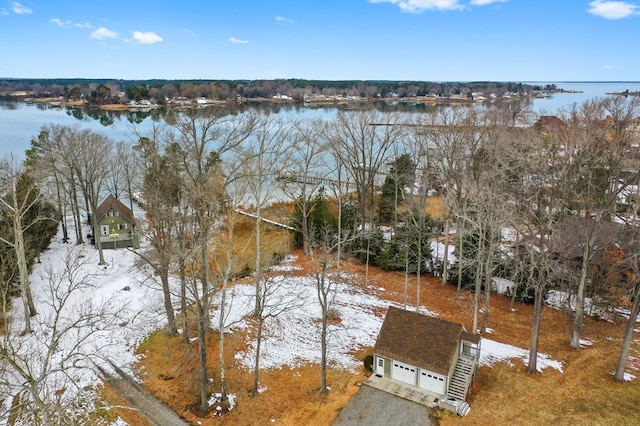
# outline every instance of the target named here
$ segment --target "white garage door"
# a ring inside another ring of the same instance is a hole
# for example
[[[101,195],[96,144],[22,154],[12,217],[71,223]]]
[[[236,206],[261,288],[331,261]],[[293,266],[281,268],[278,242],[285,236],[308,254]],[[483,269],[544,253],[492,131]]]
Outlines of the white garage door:
[[[420,387],[429,391],[443,396],[446,392],[446,381],[444,376],[439,375],[426,371],[420,371],[419,380],[419,385]]]
[[[393,361],[391,378],[416,386],[416,377],[417,371],[416,367],[401,363],[397,361]]]

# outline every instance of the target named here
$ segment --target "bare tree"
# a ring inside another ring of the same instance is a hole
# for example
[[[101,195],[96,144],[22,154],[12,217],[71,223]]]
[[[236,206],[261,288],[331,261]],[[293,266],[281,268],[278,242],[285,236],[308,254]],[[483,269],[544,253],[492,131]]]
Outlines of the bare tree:
[[[32,331],[30,318],[37,314],[32,294],[27,263],[25,239],[24,232],[38,221],[47,219],[38,217],[31,219],[26,216],[29,211],[39,201],[40,192],[36,185],[25,173],[23,168],[16,164],[14,159],[5,159],[0,162],[0,213],[10,220],[13,235],[11,240],[0,236],[1,241],[14,249],[19,275],[19,279],[25,318],[25,334]]]
[[[579,348],[584,315],[585,295],[588,279],[590,263],[597,250],[595,239],[603,223],[611,220],[619,195],[629,184],[631,180],[622,178],[626,166],[625,159],[633,139],[631,124],[640,109],[640,100],[636,99],[628,101],[620,97],[590,100],[579,106],[575,105],[562,117],[566,125],[551,135],[558,138],[563,152],[562,159],[563,165],[558,184],[563,192],[565,210],[582,217],[581,242],[582,249],[580,278],[576,292],[575,316],[572,321],[570,347]]]
[[[639,236],[637,227],[630,231],[631,237],[629,243],[626,247],[621,247],[624,253],[623,257],[620,260],[624,269],[625,278],[628,284],[627,290],[624,299],[628,300],[629,314],[623,336],[620,352],[614,375],[614,380],[618,382],[626,381],[625,374],[625,370],[630,354],[631,346],[633,342],[633,336],[636,329],[639,313],[640,315],[640,254],[638,251]]]
[[[136,252],[141,259],[154,270],[155,274],[160,278],[169,334],[177,335],[177,328],[171,295],[169,279],[172,263],[175,257],[176,249],[175,241],[176,237],[175,228],[175,223],[178,219],[176,208],[179,204],[180,193],[182,189],[180,168],[183,164],[184,154],[177,143],[169,143],[163,149],[158,145],[162,142],[141,137],[135,148],[144,158],[144,163],[147,167],[142,188],[142,193],[147,216],[147,224],[146,228],[153,251],[148,253]]]
[[[210,322],[208,309],[210,293],[209,242],[212,230],[219,214],[220,203],[224,198],[224,186],[221,181],[220,168],[221,162],[226,153],[239,147],[250,135],[255,125],[256,117],[248,113],[237,117],[223,117],[221,113],[201,117],[196,109],[176,115],[176,129],[182,149],[186,154],[184,165],[184,175],[185,193],[193,213],[192,219],[197,225],[197,235],[200,257],[198,274],[201,281],[202,313],[205,328],[209,328]]]
[[[295,200],[297,210],[300,212],[300,221],[295,224],[299,229],[302,239],[302,246],[305,254],[310,254],[310,229],[309,218],[311,214],[313,198],[321,186],[328,184],[339,184],[338,179],[330,179],[329,174],[332,169],[326,162],[327,151],[321,137],[324,123],[318,120],[295,122],[290,149],[291,153],[291,171],[281,167],[278,171],[278,179],[283,192]]]
[[[265,337],[264,326],[267,321],[273,320],[285,312],[299,307],[302,303],[297,294],[288,290],[284,291],[282,287],[286,278],[279,276],[264,275],[260,281],[261,288],[260,295],[261,297],[260,310],[255,317],[256,321],[255,332],[255,345],[254,380],[252,394],[258,396],[260,382],[259,378],[260,370],[260,360],[263,341]]]
[[[83,369],[92,368],[85,349],[95,333],[108,330],[121,322],[109,301],[98,303],[81,295],[93,286],[91,276],[84,272],[84,258],[78,251],[70,251],[63,261],[63,267],[57,264],[46,267],[42,277],[44,302],[48,307],[36,318],[37,332],[26,335],[18,335],[11,331],[0,338],[0,361],[1,374],[0,385],[9,395],[14,395],[14,416],[28,424],[41,425],[75,424],[89,421],[93,408],[93,392],[88,392],[82,381],[78,379]]]
[[[261,289],[260,280],[263,265],[262,250],[262,234],[263,210],[277,195],[278,186],[274,184],[279,170],[286,169],[288,165],[290,156],[290,140],[291,126],[281,120],[265,117],[258,121],[249,139],[243,152],[242,169],[242,177],[246,182],[250,198],[249,202],[254,206],[253,211],[255,215],[255,288],[256,292],[255,299],[255,309],[256,315],[261,310],[259,305],[262,299],[260,293]]]
[[[426,121],[421,123],[425,134],[428,139],[427,148],[433,161],[428,166],[434,168],[434,174],[441,176],[442,193],[445,203],[445,234],[442,273],[442,281],[444,285],[448,280],[448,257],[452,220],[456,221],[455,225],[458,233],[457,243],[462,244],[460,231],[463,227],[463,222],[465,203],[463,197],[466,177],[469,172],[471,160],[479,147],[484,133],[484,127],[480,127],[480,117],[477,109],[465,107],[455,107],[448,109],[438,109],[435,114],[428,116]],[[460,298],[460,284],[456,295]],[[461,252],[460,246],[457,252]]]
[[[68,191],[65,191],[64,178],[57,161],[56,140],[59,136],[61,130],[61,126],[56,126],[52,124],[47,126],[43,126],[38,136],[31,141],[31,147],[27,152],[27,157],[25,164],[30,171],[41,184],[43,192],[48,190],[51,194],[51,198],[56,200],[57,207],[61,215],[61,223],[63,235],[63,242],[68,242],[69,238],[68,234],[67,217],[66,218],[69,201]]]
[[[399,117],[392,115],[383,115],[376,111],[366,111],[362,112],[339,112],[337,117],[328,130],[326,137],[334,156],[339,163],[345,166],[348,178],[355,185],[358,199],[358,206],[359,222],[362,230],[365,230],[367,223],[372,221],[374,217],[374,202],[373,197],[377,174],[381,171],[388,159],[388,153],[404,131],[402,126],[394,125],[400,123]]]

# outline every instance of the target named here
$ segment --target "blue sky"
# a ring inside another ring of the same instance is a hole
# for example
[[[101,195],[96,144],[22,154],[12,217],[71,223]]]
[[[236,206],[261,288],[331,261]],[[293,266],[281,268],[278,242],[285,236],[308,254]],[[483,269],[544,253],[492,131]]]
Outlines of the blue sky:
[[[276,78],[459,81],[487,80],[500,81],[638,81],[640,77],[640,1],[572,0],[184,0],[108,0],[28,0],[12,1],[0,0],[0,77],[31,78],[198,79],[272,79]]]

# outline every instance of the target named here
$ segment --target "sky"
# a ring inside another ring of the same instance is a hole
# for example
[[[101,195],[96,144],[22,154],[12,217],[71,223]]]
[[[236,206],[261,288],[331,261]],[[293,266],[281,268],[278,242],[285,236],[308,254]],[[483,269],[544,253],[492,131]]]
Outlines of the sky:
[[[640,81],[640,1],[574,0],[184,0],[108,0],[81,1],[65,0],[0,0],[0,78],[221,79],[263,79],[292,78],[326,80],[508,81]]]

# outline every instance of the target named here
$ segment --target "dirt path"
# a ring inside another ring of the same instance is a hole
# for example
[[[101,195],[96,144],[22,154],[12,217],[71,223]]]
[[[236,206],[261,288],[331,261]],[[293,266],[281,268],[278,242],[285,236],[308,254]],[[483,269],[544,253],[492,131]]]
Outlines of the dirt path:
[[[190,425],[186,422],[167,406],[154,397],[139,384],[129,375],[110,361],[108,361],[115,374],[110,373],[100,366],[96,366],[106,381],[115,389],[119,392],[124,399],[154,426],[186,426]]]

